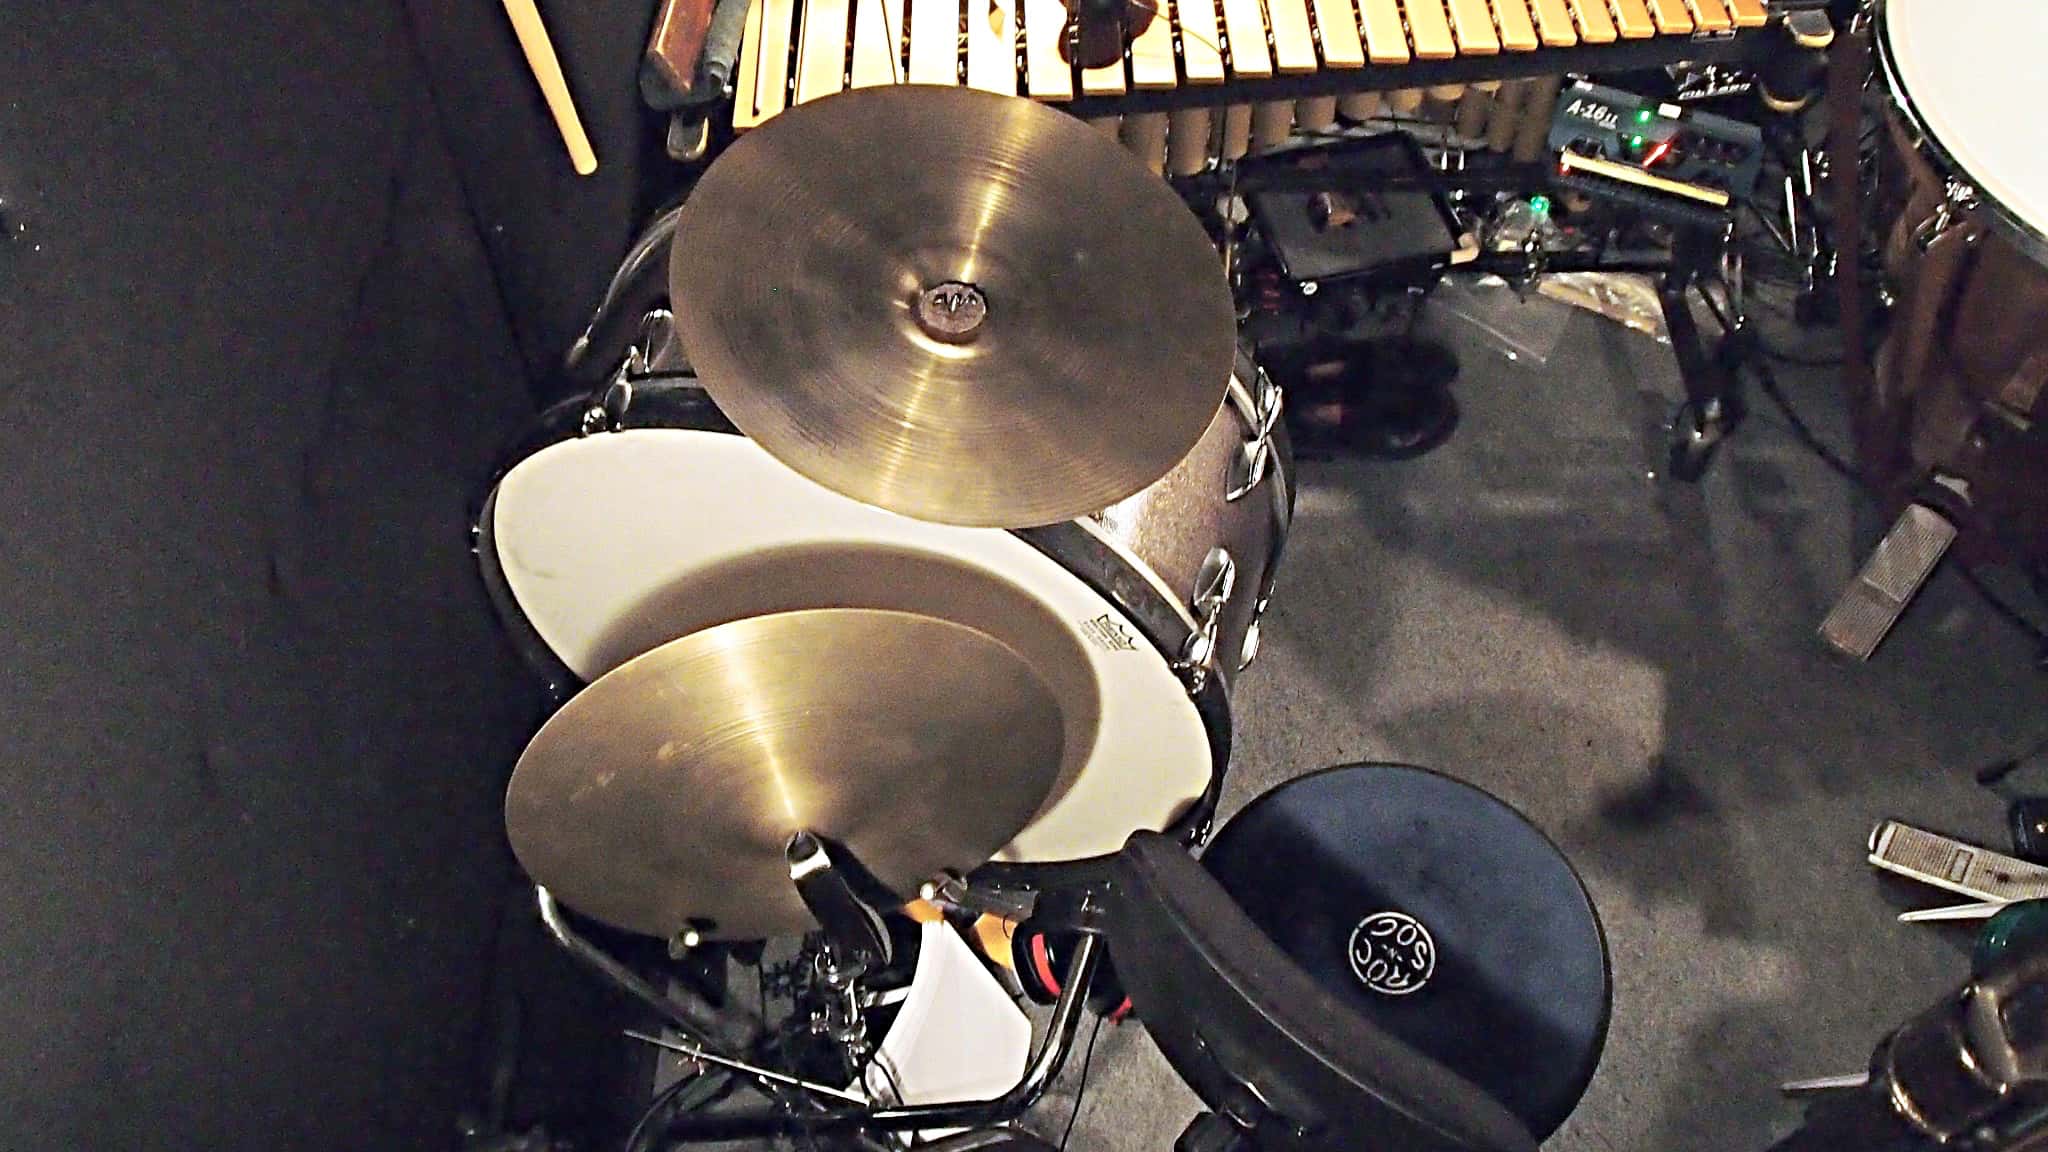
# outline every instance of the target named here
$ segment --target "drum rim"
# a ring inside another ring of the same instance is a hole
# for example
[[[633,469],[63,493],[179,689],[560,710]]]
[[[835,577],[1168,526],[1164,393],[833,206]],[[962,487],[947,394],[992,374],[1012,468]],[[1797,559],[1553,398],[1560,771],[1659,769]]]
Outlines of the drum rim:
[[[550,716],[586,685],[543,640],[511,592],[496,550],[492,519],[501,482],[523,462],[554,445],[618,431],[667,429],[741,435],[691,376],[663,374],[624,380],[633,390],[622,415],[598,430],[586,430],[586,419],[602,415],[606,389],[567,398],[545,407],[499,459],[474,507],[469,530],[480,580],[511,646],[543,683],[545,713]],[[1160,578],[1140,559],[1071,521],[1012,532],[1126,615],[1170,667],[1193,631],[1188,611],[1159,592]],[[1212,674],[1191,697],[1210,749],[1211,767],[1206,789],[1162,832],[1193,847],[1207,839],[1228,769],[1233,732],[1227,677]],[[1032,890],[1090,884],[1107,876],[1114,853],[1068,860],[1025,863],[990,861],[974,871],[974,878],[997,888]],[[1130,579],[1114,581],[1111,575],[1134,568]],[[1132,605],[1127,590],[1144,596],[1144,604]]]
[[[522,463],[552,446],[600,433],[585,427],[590,420],[605,418],[603,404],[610,387],[569,396],[543,407],[498,458],[473,506],[470,521],[471,548],[485,594],[517,655],[543,684],[545,715],[552,715],[588,682],[573,672],[541,637],[510,588],[495,543],[494,517],[497,496],[506,477]],[[704,421],[704,432],[737,432],[702,392],[678,378],[656,376],[626,382],[630,396],[641,393],[657,401],[664,414]],[[695,427],[691,425],[661,424],[657,427]],[[620,428],[638,426],[627,421]]]
[[[1512,814],[1557,855],[1578,889],[1593,926],[1600,952],[1603,981],[1601,1012],[1595,1029],[1592,1056],[1575,1080],[1577,1091],[1573,1108],[1557,1121],[1560,1127],[1592,1083],[1604,1056],[1612,1020],[1615,989],[1611,949],[1603,918],[1580,869],[1554,838],[1517,806],[1474,783],[1439,769],[1407,762],[1365,760],[1331,765],[1285,780],[1251,798],[1223,824],[1208,849],[1223,843],[1230,826],[1290,786],[1338,773],[1358,769],[1398,770],[1433,776],[1471,792]],[[1546,1140],[1549,1132],[1537,1137]]]
[[[477,562],[478,577],[502,629],[516,655],[542,682],[544,713],[550,717],[587,683],[577,676],[545,642],[517,602],[504,573],[496,548],[492,526],[498,490],[494,484],[485,496],[471,527],[472,552]]]
[[[2036,262],[2048,266],[2048,228],[2033,226],[1987,190],[1941,142],[1910,95],[1902,77],[1890,36],[1888,14],[1893,0],[1878,0],[1872,24],[1872,49],[1883,81],[1888,104],[1901,119],[1918,146],[1934,160],[1936,167],[1968,184],[1994,228]]]

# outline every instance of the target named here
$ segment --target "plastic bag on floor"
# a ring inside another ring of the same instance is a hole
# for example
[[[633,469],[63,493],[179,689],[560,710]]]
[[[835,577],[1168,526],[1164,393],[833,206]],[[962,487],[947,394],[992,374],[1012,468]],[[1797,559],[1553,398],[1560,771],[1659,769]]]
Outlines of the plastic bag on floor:
[[[1655,283],[1649,276],[1631,273],[1561,273],[1543,276],[1538,283],[1538,291],[1542,296],[1600,315],[1664,344],[1669,342]]]
[[[1499,277],[1487,276],[1476,278],[1446,278],[1427,299],[1430,313],[1470,329],[1485,343],[1513,362],[1544,366],[1556,348],[1570,311],[1563,305],[1536,295],[1524,296]]]

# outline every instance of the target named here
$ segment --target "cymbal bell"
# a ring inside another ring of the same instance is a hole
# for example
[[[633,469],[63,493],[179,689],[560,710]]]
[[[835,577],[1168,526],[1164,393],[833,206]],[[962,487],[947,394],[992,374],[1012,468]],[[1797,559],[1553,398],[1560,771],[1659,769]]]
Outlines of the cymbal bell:
[[[908,612],[823,608],[736,620],[669,642],[614,669],[576,695],[544,725],[519,760],[506,795],[507,836],[527,873],[577,911],[627,930],[668,937],[692,927],[708,939],[747,939],[806,931],[815,924],[790,881],[784,850],[793,833],[807,830],[843,846],[882,884],[905,898],[937,871],[978,868],[1030,820],[1053,786],[1061,765],[1063,715],[1049,688],[1016,651],[975,628]]]
[[[671,265],[671,298],[685,350],[706,389],[735,425],[790,468],[839,493],[922,520],[1016,529],[1089,515],[1148,486],[1174,467],[1200,437],[1225,397],[1236,333],[1223,266],[1201,225],[1172,191],[1099,130],[1031,101],[960,88],[908,85],[855,90],[792,109],[741,137],[706,172],[682,207]]]

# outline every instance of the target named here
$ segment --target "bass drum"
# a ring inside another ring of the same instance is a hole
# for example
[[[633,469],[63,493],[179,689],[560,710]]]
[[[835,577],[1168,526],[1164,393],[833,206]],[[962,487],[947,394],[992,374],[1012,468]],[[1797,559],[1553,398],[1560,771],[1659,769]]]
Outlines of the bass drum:
[[[1974,562],[2014,557],[2048,566],[2048,441],[2040,422],[2048,417],[2048,330],[2040,321],[2048,305],[2048,127],[2021,111],[2038,75],[2038,48],[2048,37],[2048,8],[2034,0],[1882,0],[1872,40],[1890,102],[1882,138],[1873,216],[1880,224],[1886,285],[1893,305],[1867,394],[1854,396],[1863,464],[1897,511],[1912,499],[1933,503],[1959,526],[1958,550]]]
[[[994,882],[1041,883],[1046,869],[1109,857],[1136,829],[1179,831],[1193,840],[1205,834],[1229,751],[1231,678],[1257,654],[1258,628],[1292,510],[1292,459],[1279,414],[1280,392],[1243,359],[1224,403],[1196,448],[1165,478],[1092,518],[1015,532],[922,522],[848,499],[802,478],[731,427],[705,393],[687,379],[619,379],[596,395],[552,408],[515,452],[482,503],[474,526],[476,553],[492,600],[515,643],[562,700],[582,685],[664,642],[729,621],[775,612],[831,607],[909,610],[961,622],[998,637],[1031,662],[1060,700],[1066,725],[1061,773],[1041,810],[984,872]]]

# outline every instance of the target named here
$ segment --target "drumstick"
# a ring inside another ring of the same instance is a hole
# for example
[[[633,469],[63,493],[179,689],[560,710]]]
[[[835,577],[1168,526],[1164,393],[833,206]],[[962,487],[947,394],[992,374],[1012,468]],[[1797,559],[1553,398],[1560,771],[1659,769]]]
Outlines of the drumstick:
[[[596,172],[597,160],[579,117],[549,36],[533,0],[501,0],[530,67],[541,90],[577,173],[586,176]]]

